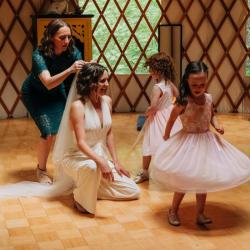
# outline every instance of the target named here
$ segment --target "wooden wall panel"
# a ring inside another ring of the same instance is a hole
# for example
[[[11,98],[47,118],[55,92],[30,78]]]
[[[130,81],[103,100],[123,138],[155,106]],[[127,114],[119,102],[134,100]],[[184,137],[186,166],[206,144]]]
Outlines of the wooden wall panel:
[[[250,82],[244,75],[244,63],[249,52],[245,44],[245,36],[246,22],[250,15],[248,6],[245,0],[171,0],[156,0],[162,13],[155,27],[150,27],[152,34],[148,40],[157,39],[157,25],[161,23],[183,24],[183,68],[190,60],[204,60],[210,67],[208,91],[212,93],[217,110],[224,112],[250,112]],[[5,0],[0,0],[0,17],[6,16],[8,18],[1,18],[0,27],[0,118],[22,117],[28,115],[20,99],[20,88],[23,81],[30,70],[31,64],[32,41],[31,22],[30,16],[39,12],[47,2],[43,0],[21,0],[17,1]],[[147,75],[135,75],[137,64],[131,68],[131,75],[115,75],[113,66],[110,66],[112,91],[115,111],[130,112],[143,111],[148,104],[152,81]],[[136,0],[142,19],[147,22],[147,10],[151,1],[146,6],[140,7],[140,1]],[[111,35],[115,33],[117,25],[109,27],[101,10],[100,11],[100,21],[106,23]],[[108,44],[99,49],[100,55],[99,60],[108,61],[104,52]],[[141,47],[138,43],[141,53],[138,62],[143,59],[147,45]],[[138,26],[132,28],[130,40],[135,39],[134,34]],[[122,16],[126,9],[127,2],[119,10]],[[92,42],[97,43],[94,32]],[[116,41],[115,37],[108,37],[107,39]],[[112,1],[119,6],[118,0]],[[92,1],[98,6],[98,0]],[[107,5],[111,1],[105,1]]]

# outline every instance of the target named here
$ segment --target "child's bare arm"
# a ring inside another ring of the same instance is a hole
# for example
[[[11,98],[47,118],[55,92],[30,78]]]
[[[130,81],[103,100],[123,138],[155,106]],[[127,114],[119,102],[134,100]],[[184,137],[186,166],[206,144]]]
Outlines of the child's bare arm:
[[[222,125],[218,122],[216,117],[214,113],[213,106],[211,112],[212,112],[211,121],[210,120],[211,125],[215,128],[216,131],[221,134],[224,134],[224,129]]]
[[[147,110],[146,113],[147,116],[154,115],[156,112],[157,111],[156,108],[158,101],[162,93],[161,89],[158,86],[154,85],[152,93],[152,97],[151,100],[150,105]]]
[[[168,121],[166,126],[165,131],[163,138],[165,140],[166,140],[170,137],[170,133],[174,123],[179,115],[185,110],[185,106],[184,106],[177,104],[176,104],[173,109],[170,115],[170,117]]]

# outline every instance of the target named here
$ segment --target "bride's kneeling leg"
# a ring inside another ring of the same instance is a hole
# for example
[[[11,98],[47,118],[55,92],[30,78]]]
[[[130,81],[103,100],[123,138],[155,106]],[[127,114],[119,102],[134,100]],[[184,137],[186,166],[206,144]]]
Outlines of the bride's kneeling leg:
[[[118,200],[131,200],[138,199],[140,195],[140,190],[133,180],[124,175],[120,176],[117,172],[113,172],[114,176],[114,182],[109,182],[103,178],[101,179],[101,183],[98,192],[98,197],[99,199]]]
[[[74,200],[90,213],[94,214],[96,210],[97,192],[98,189],[100,184],[101,174],[100,170],[97,167],[95,162],[91,160],[86,160],[83,164],[78,166],[76,170],[75,179],[75,188],[73,192],[74,196]]]

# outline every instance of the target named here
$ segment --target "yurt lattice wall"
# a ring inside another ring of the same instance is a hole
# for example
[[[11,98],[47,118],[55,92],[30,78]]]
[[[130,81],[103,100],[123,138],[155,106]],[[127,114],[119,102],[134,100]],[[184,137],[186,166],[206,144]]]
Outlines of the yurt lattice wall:
[[[142,5],[140,0],[132,0],[138,7],[140,15],[136,25],[132,27],[127,19],[125,14],[128,6],[132,1],[108,0],[100,7],[97,0],[85,0],[83,10],[91,2],[96,6],[99,15],[93,26],[93,41],[100,53],[98,61],[105,61],[109,69],[111,76],[112,94],[115,111],[142,111],[148,103],[151,84],[151,80],[148,75],[139,75],[135,73],[137,67],[146,55],[148,44],[153,40],[157,40],[157,26],[162,23],[183,25],[183,68],[190,60],[204,60],[210,68],[208,91],[213,94],[215,105],[218,111],[233,112],[250,112],[250,86],[249,81],[245,74],[245,62],[250,50],[245,45],[246,35],[246,24],[250,14],[246,0],[162,0],[150,0]],[[20,0],[16,1],[0,0],[0,14],[1,18],[0,27],[0,118],[26,116],[26,111],[20,100],[20,87],[31,67],[32,38],[31,21],[30,15],[39,13],[46,1],[38,0]],[[130,31],[127,43],[124,47],[120,47],[115,34],[121,17]],[[112,38],[120,52],[115,65],[111,65],[105,55],[105,50]],[[106,25],[109,35],[106,39],[104,47],[100,47],[95,36],[95,30],[101,20]],[[126,56],[126,49],[132,40],[135,41],[140,51],[137,62],[132,66]],[[147,24],[152,34],[148,38],[148,43],[142,45],[135,35],[142,21]],[[120,14],[115,25],[110,25],[105,15],[105,11],[110,4],[115,5]],[[155,15],[149,11],[152,2],[156,3],[161,11],[158,22],[153,25],[148,21],[148,15]],[[125,60],[132,72],[127,75],[114,74],[120,59]]]

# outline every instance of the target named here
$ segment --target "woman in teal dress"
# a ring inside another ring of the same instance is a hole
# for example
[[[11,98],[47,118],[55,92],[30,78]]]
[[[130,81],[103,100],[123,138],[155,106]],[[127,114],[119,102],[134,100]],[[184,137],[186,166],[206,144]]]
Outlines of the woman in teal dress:
[[[67,90],[70,86],[73,74],[80,70],[84,64],[84,62],[81,58],[81,54],[77,48],[73,45],[73,41],[71,35],[71,30],[69,25],[60,19],[55,19],[49,23],[45,31],[39,47],[33,52],[32,59],[32,70],[24,82],[21,90],[23,102],[40,131],[41,135],[38,147],[37,158],[38,156],[37,175],[38,181],[44,183],[51,183],[51,179],[47,176],[46,168],[47,160],[53,140],[58,131],[59,126],[65,106],[67,95]]]

